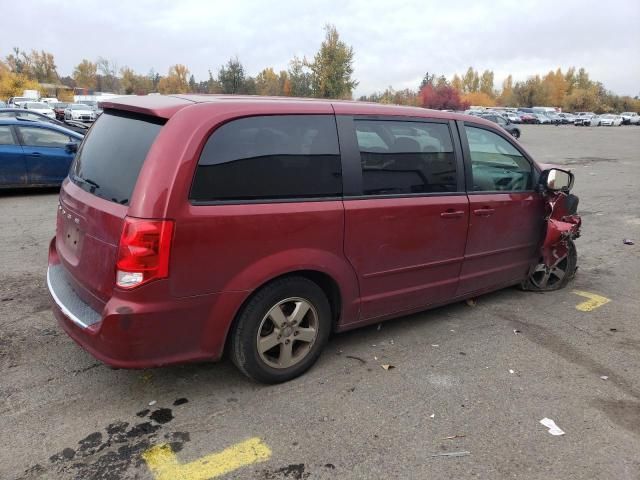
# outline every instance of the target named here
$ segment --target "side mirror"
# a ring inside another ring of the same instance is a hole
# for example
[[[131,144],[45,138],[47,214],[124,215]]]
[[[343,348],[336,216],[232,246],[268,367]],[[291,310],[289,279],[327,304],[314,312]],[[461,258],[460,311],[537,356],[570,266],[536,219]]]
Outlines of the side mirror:
[[[551,168],[542,172],[540,179],[540,183],[544,189],[551,191],[558,191],[569,192],[573,186],[574,176],[571,172],[555,168]]]
[[[74,142],[69,142],[71,143],[66,144],[66,150],[71,153],[76,153],[78,149],[78,144]]]

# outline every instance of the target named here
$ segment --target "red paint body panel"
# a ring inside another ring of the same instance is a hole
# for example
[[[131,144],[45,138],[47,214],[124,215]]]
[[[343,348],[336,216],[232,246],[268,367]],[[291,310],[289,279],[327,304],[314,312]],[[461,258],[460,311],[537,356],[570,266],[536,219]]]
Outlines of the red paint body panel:
[[[358,274],[361,293],[361,319],[366,320],[442,302],[454,296],[464,253],[468,220],[468,200],[466,195],[453,196],[435,196],[404,198],[355,200],[345,201],[346,230],[345,235],[345,252]],[[440,215],[445,212],[459,212],[459,216],[444,218]]]
[[[513,193],[483,194],[475,193],[469,196],[470,219],[465,258],[462,268],[457,296],[464,296],[487,288],[503,286],[507,284],[520,282],[527,274],[531,264],[537,261],[539,254],[539,247],[544,229],[545,204],[541,194],[527,192]]]
[[[484,292],[522,279],[540,250],[544,211],[542,195],[532,193],[487,195],[412,196],[404,198],[206,205],[192,205],[188,199],[199,156],[211,132],[227,121],[252,115],[301,114],[389,115],[459,120],[469,118],[462,115],[415,108],[350,102],[298,99],[275,99],[237,96],[184,96],[127,97],[102,103],[103,107],[167,119],[146,157],[128,206],[100,199],[66,180],[61,191],[57,230],[49,252],[49,265],[64,265],[76,295],[100,314],[101,320],[88,328],[77,327],[54,302],[54,311],[65,332],[96,357],[115,367],[138,368],[221,357],[230,326],[243,304],[257,288],[276,277],[296,271],[316,271],[333,280],[340,294],[336,331],[447,303],[474,292]],[[171,219],[175,224],[167,277],[127,291],[115,286],[115,261],[125,216],[152,219]],[[491,217],[474,216],[473,211],[488,205],[496,211]],[[494,123],[474,117],[473,122],[497,128]]]

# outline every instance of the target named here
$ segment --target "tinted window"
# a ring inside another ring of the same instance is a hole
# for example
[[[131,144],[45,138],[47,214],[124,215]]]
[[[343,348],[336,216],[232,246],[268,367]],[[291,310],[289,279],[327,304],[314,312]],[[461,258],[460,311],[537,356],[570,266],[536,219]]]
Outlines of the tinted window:
[[[512,144],[498,135],[487,130],[466,126],[465,129],[468,140],[471,158],[474,191],[515,191],[530,190],[532,186],[532,167],[528,161]]]
[[[197,201],[242,200],[325,197],[341,195],[342,191],[341,166],[335,120],[333,116],[323,115],[289,115],[253,117],[236,120],[219,127],[209,138],[202,152],[191,192],[191,198]]]
[[[0,126],[0,145],[11,145],[15,144],[15,142],[12,134],[11,129],[9,126]]]
[[[364,195],[403,194],[442,192],[453,192],[457,190],[455,158],[448,124],[414,122],[357,120],[355,124],[357,137],[360,150]]]
[[[72,141],[72,140],[69,136],[59,132],[43,128],[18,126],[18,128],[22,137],[22,143],[27,146],[48,147],[63,147]]]
[[[78,152],[70,173],[72,181],[82,188],[100,197],[122,204],[128,204],[130,198],[141,168],[148,152],[162,127],[163,121],[154,117],[136,116],[105,112],[95,123],[87,135]]]

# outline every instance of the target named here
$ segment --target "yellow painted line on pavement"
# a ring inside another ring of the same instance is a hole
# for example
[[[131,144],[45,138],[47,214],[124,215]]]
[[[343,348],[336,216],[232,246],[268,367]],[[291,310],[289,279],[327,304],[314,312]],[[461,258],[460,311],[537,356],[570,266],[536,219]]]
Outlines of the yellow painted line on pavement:
[[[168,444],[157,445],[144,452],[143,457],[156,480],[209,480],[254,463],[265,461],[271,457],[271,449],[259,439],[255,437],[232,446],[218,453],[207,455],[189,463],[180,463],[177,457]]]
[[[576,309],[580,311],[586,312],[590,312],[612,301],[609,298],[596,294],[584,291],[574,290],[573,289],[573,293],[583,297],[587,298],[588,300],[576,305]]]

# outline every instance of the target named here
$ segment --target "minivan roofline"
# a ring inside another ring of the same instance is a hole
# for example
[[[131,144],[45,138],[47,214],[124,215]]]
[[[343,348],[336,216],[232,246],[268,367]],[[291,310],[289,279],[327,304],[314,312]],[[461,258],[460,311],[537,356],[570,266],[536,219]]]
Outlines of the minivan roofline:
[[[231,106],[231,104],[244,105],[248,103],[268,103],[273,105],[275,114],[279,111],[279,107],[297,105],[300,114],[308,113],[307,110],[317,110],[319,105],[332,107],[336,115],[410,116],[452,120],[470,121],[491,124],[488,121],[464,114],[408,106],[392,105],[358,101],[291,97],[277,97],[246,95],[212,94],[177,94],[175,95],[153,95],[120,97],[100,102],[103,109],[111,109],[122,110],[169,119],[180,110],[191,105],[207,103],[217,103]]]

